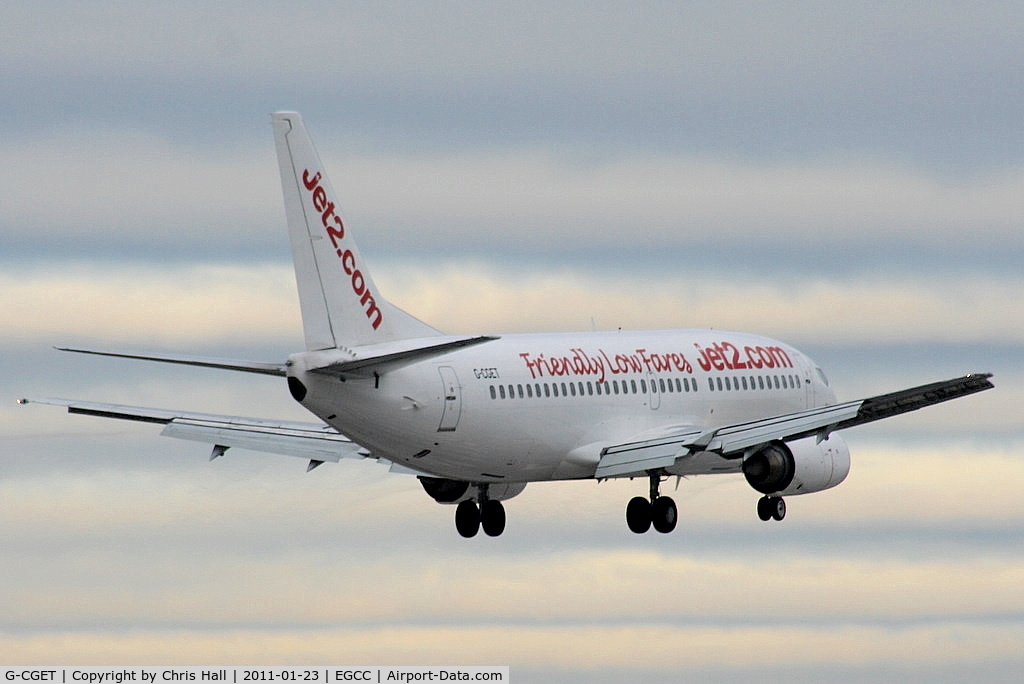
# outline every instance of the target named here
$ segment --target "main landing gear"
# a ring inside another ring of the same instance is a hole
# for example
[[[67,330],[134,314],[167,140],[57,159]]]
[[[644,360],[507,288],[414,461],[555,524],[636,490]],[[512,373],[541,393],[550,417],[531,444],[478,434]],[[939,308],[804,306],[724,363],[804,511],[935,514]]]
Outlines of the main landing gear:
[[[650,500],[643,497],[635,497],[628,503],[626,511],[626,520],[630,530],[638,534],[646,533],[652,525],[659,533],[669,533],[676,527],[678,516],[677,508],[672,498],[659,495],[660,475],[650,474]]]
[[[757,511],[759,518],[763,521],[767,521],[773,519],[777,521],[784,520],[786,513],[786,504],[783,498],[776,496],[765,496],[757,501]]]
[[[487,497],[487,484],[479,485],[477,500],[467,499],[460,502],[456,509],[455,519],[456,527],[460,535],[466,538],[474,537],[481,527],[488,536],[495,537],[501,535],[505,527],[506,517],[503,505],[500,501],[492,500]]]

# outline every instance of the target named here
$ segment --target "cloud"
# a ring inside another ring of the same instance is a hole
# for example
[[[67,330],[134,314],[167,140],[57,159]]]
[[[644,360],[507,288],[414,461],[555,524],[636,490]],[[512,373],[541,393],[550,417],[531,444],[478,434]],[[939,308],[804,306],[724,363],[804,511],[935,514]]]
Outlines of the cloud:
[[[632,262],[676,263],[706,271],[708,246],[723,270],[731,263],[761,273],[805,271],[821,272],[834,267],[838,250],[848,254],[845,260],[876,268],[900,250],[914,250],[922,262],[937,254],[960,253],[959,269],[984,267],[978,260],[1017,250],[1024,215],[1024,173],[1015,169],[976,177],[942,178],[882,161],[747,162],[709,156],[610,153],[588,160],[542,148],[421,153],[339,152],[332,143],[326,165],[355,234],[384,253],[409,255],[445,251],[494,261],[497,252],[518,260],[587,261],[613,268],[623,254]],[[54,135],[7,145],[0,150],[0,180],[12,191],[0,214],[12,245],[37,255],[102,257],[102,252],[242,259],[262,250],[264,258],[285,259],[283,212],[268,128],[265,138],[247,141],[247,148],[181,146],[141,133],[114,131]],[[882,258],[865,256],[882,250]]]
[[[78,665],[177,663],[192,665],[220,665],[227,659],[249,665],[269,665],[323,663],[381,663],[413,665],[463,663],[512,663],[511,674],[527,669],[547,669],[556,679],[558,670],[599,673],[610,668],[627,668],[635,672],[681,672],[694,667],[758,672],[777,667],[892,665],[913,667],[972,663],[977,665],[1019,660],[1019,644],[1024,635],[1019,624],[993,626],[963,622],[903,627],[850,625],[827,631],[801,625],[717,628],[664,625],[620,626],[501,626],[479,627],[409,626],[360,630],[349,628],[275,632],[236,630],[222,632],[168,631],[103,635],[67,633],[0,637],[0,651],[20,654],[23,662]],[[637,653],[644,653],[643,663],[637,664]]]
[[[768,282],[723,274],[716,276],[677,274],[650,279],[639,273],[578,274],[570,271],[517,273],[485,268],[449,266],[439,274],[427,268],[406,267],[379,282],[395,285],[393,299],[425,319],[449,331],[507,330],[515,332],[586,329],[593,318],[601,329],[655,329],[707,327],[756,331],[794,341],[812,341],[817,344],[846,344],[1002,342],[1015,345],[1024,339],[1024,326],[1013,304],[1023,292],[1016,278],[978,278],[950,290],[944,280],[928,278],[874,278],[833,280],[818,276],[787,282]],[[452,301],[454,293],[473,293]]]
[[[3,480],[5,557],[4,620],[8,629],[138,628],[163,630],[186,624],[198,629],[230,629],[238,625],[316,629],[321,625],[482,624],[619,624],[700,620],[709,624],[817,621],[833,624],[896,620],[935,621],[1014,618],[1024,604],[1024,578],[1015,533],[1024,511],[1011,483],[1020,481],[1017,450],[921,448],[856,451],[850,480],[831,492],[792,498],[785,525],[767,526],[754,517],[754,494],[739,477],[688,479],[677,494],[683,521],[674,535],[637,537],[625,530],[621,507],[639,488],[631,482],[538,484],[508,504],[510,527],[500,540],[462,540],[451,527],[452,508],[433,504],[410,477],[392,476],[373,464],[346,463],[309,477],[290,459],[252,458],[241,451],[207,466],[193,444],[174,443],[184,463],[173,468],[142,463],[123,469],[99,462],[95,470],[75,474],[59,469]],[[79,439],[82,458],[94,444],[114,444],[109,440]],[[121,436],[119,444],[146,443],[138,437]],[[967,543],[972,553],[948,554]],[[367,593],[368,584],[389,590]]]
[[[252,149],[228,149],[224,147],[189,148],[175,145],[152,134],[129,130],[63,132],[37,138],[19,140],[0,147],[0,181],[9,191],[9,200],[4,203],[0,220],[8,229],[6,241],[32,245],[36,253],[45,257],[77,258],[104,250],[106,258],[116,258],[125,246],[140,249],[149,246],[150,253],[165,254],[186,245],[193,258],[202,259],[205,251],[219,247],[243,254],[250,252],[247,243],[259,239],[252,227],[266,225],[270,215],[280,227],[280,244],[285,246],[284,213],[272,153],[269,125],[262,149],[254,143]]]
[[[6,137],[0,151],[2,385],[17,389],[0,409],[3,445],[0,659],[10,662],[206,662],[504,662],[543,681],[732,674],[735,680],[804,678],[921,676],[1011,679],[1021,670],[1020,452],[1020,252],[1024,181],[1018,149],[1022,13],[1019,7],[837,6],[550,5],[509,9],[462,2],[429,10],[405,1],[378,5],[106,7],[55,2],[9,7],[0,31]],[[267,112],[280,106],[304,109],[355,233],[384,293],[408,310],[451,332],[589,329],[709,326],[760,331],[820,351],[852,397],[946,376],[946,369],[997,371],[997,391],[850,432],[854,471],[838,490],[792,499],[786,524],[765,526],[754,518],[755,493],[739,478],[695,478],[679,485],[680,527],[674,535],[635,537],[624,528],[623,506],[645,482],[535,484],[509,503],[509,529],[501,539],[461,540],[452,529],[451,510],[431,502],[414,482],[353,462],[304,474],[302,461],[236,451],[208,466],[206,447],[156,438],[157,427],[66,416],[51,407],[15,407],[13,397],[37,389],[83,393],[83,397],[303,419],[280,382],[39,352],[38,346],[61,343],[279,354],[302,343]]]
[[[69,340],[90,340],[121,344],[129,342],[183,348],[194,342],[233,341],[238,345],[250,335],[266,340],[301,340],[301,324],[293,276],[287,268],[274,265],[207,265],[160,268],[113,263],[14,272],[0,276],[0,326],[7,331],[7,344],[34,341],[50,344],[65,344]]]
[[[61,127],[68,115],[81,127],[109,121],[143,121],[188,139],[207,134],[213,121],[225,137],[242,127],[242,110],[263,112],[275,107],[304,108],[360,138],[384,144],[397,139],[436,149],[505,142],[579,145],[589,151],[609,146],[714,151],[741,158],[808,158],[827,150],[844,156],[865,151],[955,173],[1019,164],[1021,154],[1010,144],[1019,123],[1021,45],[1014,38],[1022,22],[1020,8],[1008,5],[969,8],[909,3],[885,10],[827,5],[745,6],[742,12],[714,6],[567,4],[555,7],[534,3],[511,9],[459,2],[428,10],[415,3],[312,3],[299,8],[183,3],[172,6],[108,6],[101,15],[75,3],[53,2],[12,8],[0,30],[0,59],[5,64],[9,127],[35,130]]]
[[[590,329],[592,320],[602,329],[655,329],[707,327],[756,331],[798,343],[863,345],[941,343],[997,343],[1013,345],[1024,343],[1024,324],[1014,303],[1024,298],[1024,287],[1016,278],[980,277],[951,289],[942,278],[874,278],[834,280],[816,277],[784,284],[737,277],[676,274],[652,281],[642,273],[525,272],[477,264],[379,262],[374,275],[387,297],[420,318],[451,333],[569,331]],[[94,263],[65,268],[13,269],[0,277],[0,325],[9,331],[8,339],[60,344],[70,339],[180,347],[250,338],[277,343],[299,339],[301,327],[291,268],[277,264],[236,265],[231,263],[157,266],[142,264]]]

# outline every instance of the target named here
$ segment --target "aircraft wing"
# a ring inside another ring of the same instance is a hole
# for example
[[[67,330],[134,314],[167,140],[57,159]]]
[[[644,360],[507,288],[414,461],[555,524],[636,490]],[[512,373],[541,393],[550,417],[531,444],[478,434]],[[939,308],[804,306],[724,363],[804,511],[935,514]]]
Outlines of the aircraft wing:
[[[609,446],[603,449],[595,477],[600,479],[639,473],[672,465],[681,457],[696,451],[711,451],[727,458],[737,458],[747,449],[776,440],[789,441],[815,436],[822,440],[834,431],[872,422],[993,388],[990,374],[973,374],[961,377],[858,400],[742,423],[702,430],[695,427],[681,428],[674,434],[652,439]]]
[[[310,469],[326,461],[337,462],[342,458],[363,458],[371,456],[368,451],[325,424],[266,420],[242,417],[158,409],[94,402],[47,398],[39,399],[20,399],[19,404],[40,403],[67,407],[69,413],[160,424],[165,425],[161,435],[209,443],[215,446],[210,460],[222,455],[229,446],[310,459]]]

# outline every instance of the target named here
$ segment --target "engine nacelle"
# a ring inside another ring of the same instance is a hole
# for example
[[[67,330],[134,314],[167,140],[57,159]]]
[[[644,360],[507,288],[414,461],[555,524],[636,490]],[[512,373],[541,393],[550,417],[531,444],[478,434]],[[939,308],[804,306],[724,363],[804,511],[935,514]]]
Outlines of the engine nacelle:
[[[470,482],[423,476],[418,477],[426,493],[439,503],[452,504],[467,499],[476,499],[476,488],[470,489]],[[510,499],[522,492],[526,488],[526,483],[490,483],[487,490],[487,499],[499,501]]]
[[[467,493],[469,486],[469,482],[422,476],[417,476],[427,494],[440,503],[453,503],[460,500]]]
[[[850,467],[850,454],[845,441],[839,436],[834,434],[818,444],[814,437],[786,443],[772,442],[744,459],[742,469],[749,484],[756,490],[767,495],[792,496],[820,491],[839,485],[848,475]]]

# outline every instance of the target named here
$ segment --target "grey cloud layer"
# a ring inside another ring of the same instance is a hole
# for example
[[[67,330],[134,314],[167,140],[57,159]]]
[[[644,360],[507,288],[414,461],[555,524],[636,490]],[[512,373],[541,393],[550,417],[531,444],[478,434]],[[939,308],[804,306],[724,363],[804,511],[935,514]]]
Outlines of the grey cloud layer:
[[[725,151],[734,156],[817,156],[821,150],[862,151],[948,168],[1019,164],[1022,152],[1016,132],[1021,113],[1021,10],[1011,5],[905,3],[900,6],[799,3],[780,6],[667,3],[494,7],[473,3],[452,3],[428,10],[414,2],[382,5],[317,3],[301,9],[231,5],[182,4],[155,9],[117,5],[100,12],[74,3],[52,3],[44,10],[24,4],[4,23],[1,53],[11,73],[10,118],[26,127],[55,125],[55,103],[90,127],[107,119],[142,121],[189,138],[244,127],[242,112],[299,106],[334,128],[376,138],[396,136],[428,146],[511,139],[588,147],[598,144]]]

